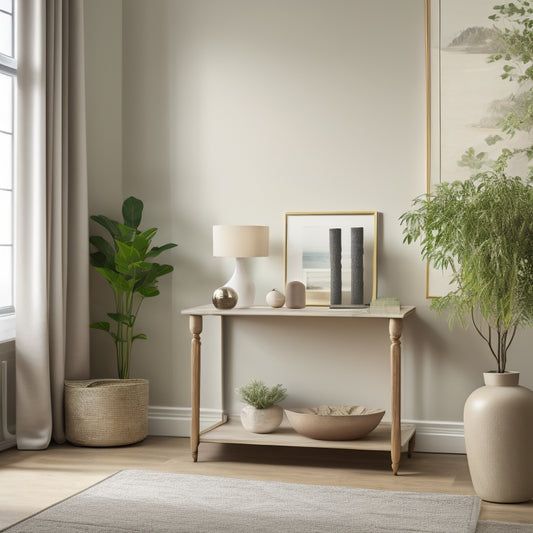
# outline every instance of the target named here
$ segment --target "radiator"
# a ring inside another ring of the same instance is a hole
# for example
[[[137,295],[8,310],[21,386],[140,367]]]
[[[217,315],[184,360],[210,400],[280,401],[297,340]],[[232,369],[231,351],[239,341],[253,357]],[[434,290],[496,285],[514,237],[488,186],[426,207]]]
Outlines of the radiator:
[[[15,446],[16,442],[15,435],[11,434],[8,428],[8,380],[7,378],[8,362],[4,360],[5,361],[1,361],[1,366],[0,395],[1,409],[0,413],[1,417],[0,446],[0,450],[2,450]]]

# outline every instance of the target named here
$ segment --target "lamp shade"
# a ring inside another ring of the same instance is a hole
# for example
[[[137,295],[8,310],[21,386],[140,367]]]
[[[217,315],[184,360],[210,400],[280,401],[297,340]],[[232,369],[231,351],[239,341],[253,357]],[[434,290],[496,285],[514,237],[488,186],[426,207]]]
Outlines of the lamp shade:
[[[269,250],[269,226],[245,225],[213,225],[213,256],[218,257],[230,257],[234,258],[253,257],[263,257],[268,256]]]

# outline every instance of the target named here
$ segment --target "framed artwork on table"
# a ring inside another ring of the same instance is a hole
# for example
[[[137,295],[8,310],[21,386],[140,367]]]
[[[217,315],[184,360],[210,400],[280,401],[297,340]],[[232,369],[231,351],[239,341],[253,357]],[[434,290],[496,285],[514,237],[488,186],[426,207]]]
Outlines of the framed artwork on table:
[[[342,286],[342,305],[350,305],[352,290],[352,228],[360,233],[363,247],[362,260],[362,288],[364,305],[377,297],[377,260],[378,238],[378,211],[360,211],[356,212],[285,212],[284,279],[285,285],[291,281],[301,281],[306,287],[306,306],[329,306],[331,302],[331,268],[330,245],[330,229],[339,230]]]
[[[501,118],[514,94],[518,92],[518,82],[510,80],[501,61],[492,61],[491,56],[502,51],[497,29],[503,25],[489,18],[496,14],[494,0],[425,0],[426,16],[427,172],[427,191],[429,195],[438,183],[466,179],[500,154],[502,149],[502,139]],[[452,289],[449,284],[450,274],[436,270],[428,264],[427,273],[426,296],[430,298],[444,295]],[[505,139],[505,147],[512,148],[527,144],[527,132],[518,132],[514,137]]]

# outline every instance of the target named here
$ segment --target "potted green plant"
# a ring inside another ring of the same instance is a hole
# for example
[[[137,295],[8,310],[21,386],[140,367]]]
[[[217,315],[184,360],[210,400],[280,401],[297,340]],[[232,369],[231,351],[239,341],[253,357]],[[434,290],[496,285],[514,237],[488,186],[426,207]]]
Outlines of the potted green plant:
[[[279,384],[269,388],[262,380],[253,380],[248,384],[237,389],[237,392],[243,402],[247,404],[243,408],[241,412],[241,423],[246,430],[255,433],[269,433],[275,430],[281,423],[283,416],[283,409],[277,404],[287,397],[287,390]]]
[[[111,242],[100,236],[95,235],[90,237],[90,242],[95,249],[90,255],[91,264],[105,279],[113,291],[115,310],[107,315],[113,322],[103,321],[92,323],[90,327],[108,332],[112,337],[116,350],[118,378],[123,379],[129,378],[132,345],[135,340],[148,338],[142,333],[134,334],[134,328],[139,308],[145,298],[159,296],[158,278],[173,271],[173,267],[168,264],[161,264],[150,261],[165,251],[178,246],[172,242],[159,246],[150,246],[157,231],[156,227],[140,232],[139,227],[142,218],[143,202],[132,196],[124,201],[122,207],[123,223],[118,222],[103,215],[91,216],[91,219],[106,229],[111,238]]]
[[[170,264],[161,264],[151,261],[163,252],[177,246],[173,242],[160,246],[152,246],[152,241],[157,231],[156,227],[141,231],[139,227],[142,219],[143,205],[142,201],[132,196],[124,201],[122,207],[123,222],[119,222],[102,215],[97,215],[90,218],[108,231],[110,240],[98,235],[90,236],[90,242],[94,249],[90,254],[90,263],[104,278],[112,289],[115,307],[108,315],[111,321],[92,322],[91,327],[109,333],[115,346],[118,379],[71,381],[65,382],[65,418],[67,439],[73,444],[95,446],[109,446],[129,444],[142,440],[147,435],[149,387],[147,379],[130,379],[130,362],[133,343],[137,340],[147,338],[145,334],[133,332],[138,312],[143,299],[159,295],[158,279],[174,270]]]
[[[434,268],[451,271],[450,290],[445,296],[431,300],[431,308],[438,312],[449,311],[451,327],[456,322],[465,327],[470,319],[479,335],[485,340],[494,359],[496,372],[506,372],[508,351],[519,326],[533,324],[533,180],[509,177],[502,173],[482,172],[464,181],[444,182],[438,185],[434,193],[415,198],[411,210],[399,217],[404,227],[404,242],[411,243],[420,241],[422,255]]]
[[[508,351],[519,327],[533,324],[533,180],[507,176],[496,172],[481,172],[466,180],[439,184],[433,194],[416,198],[411,210],[401,216],[406,242],[420,241],[422,257],[437,269],[448,269],[451,273],[450,291],[444,296],[432,299],[431,308],[438,312],[449,311],[450,327],[456,322],[466,327],[470,319],[476,331],[486,343],[495,363],[495,371],[484,373],[485,385],[472,393],[465,403],[464,416],[465,440],[469,466],[475,490],[485,500],[506,503],[528,501],[533,497],[533,460],[530,453],[533,448],[533,392],[518,385],[519,373],[507,371]]]

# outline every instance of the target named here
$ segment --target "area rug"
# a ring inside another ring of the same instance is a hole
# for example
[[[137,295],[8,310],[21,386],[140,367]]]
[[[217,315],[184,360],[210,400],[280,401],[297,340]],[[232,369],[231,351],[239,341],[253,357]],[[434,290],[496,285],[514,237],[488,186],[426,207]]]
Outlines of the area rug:
[[[193,475],[176,474],[136,470],[124,470],[80,493],[29,518],[6,530],[10,533],[21,532],[186,532],[190,533],[239,532],[343,533],[348,532],[408,532],[475,533],[481,500],[477,497],[429,493],[381,491],[333,486],[322,486]]]

